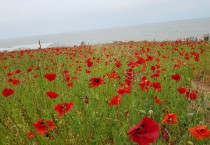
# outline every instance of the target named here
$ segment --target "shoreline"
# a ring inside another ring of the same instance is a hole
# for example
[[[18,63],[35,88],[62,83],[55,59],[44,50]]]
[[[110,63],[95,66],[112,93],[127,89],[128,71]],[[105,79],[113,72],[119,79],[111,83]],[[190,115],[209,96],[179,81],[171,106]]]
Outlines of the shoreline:
[[[83,45],[79,44],[81,45],[68,46],[64,44],[60,43],[41,43],[41,49],[52,49],[61,48],[59,49],[66,48],[76,48],[86,46],[104,46],[108,45],[119,44],[138,43],[142,43],[147,42],[151,43],[156,42],[156,43],[171,42],[182,41],[180,42],[191,41],[200,42],[204,42],[204,39],[192,39],[186,38],[184,39],[169,40],[159,41],[150,41],[146,40],[132,41],[134,40],[126,41],[116,41],[104,43],[92,44],[87,44],[83,41],[80,43],[84,42],[84,44]],[[9,52],[25,50],[35,50],[40,49],[40,47],[38,43],[37,44],[21,45],[15,46],[8,48],[0,48],[0,52],[8,51]],[[210,41],[206,41],[206,42],[210,42]]]

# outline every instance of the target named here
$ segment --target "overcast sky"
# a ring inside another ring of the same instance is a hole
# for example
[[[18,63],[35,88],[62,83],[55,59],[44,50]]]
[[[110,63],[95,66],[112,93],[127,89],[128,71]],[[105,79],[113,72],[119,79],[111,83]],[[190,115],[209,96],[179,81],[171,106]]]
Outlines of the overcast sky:
[[[116,27],[150,23],[197,18],[203,18],[210,17],[210,0],[0,0],[0,39],[4,39],[21,37],[56,33],[87,30]]]

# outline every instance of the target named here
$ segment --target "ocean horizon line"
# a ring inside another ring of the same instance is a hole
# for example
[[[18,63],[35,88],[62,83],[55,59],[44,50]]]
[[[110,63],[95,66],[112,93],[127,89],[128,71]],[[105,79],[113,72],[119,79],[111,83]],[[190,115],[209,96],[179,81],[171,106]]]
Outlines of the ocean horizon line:
[[[93,29],[87,29],[79,30],[64,32],[49,33],[43,34],[34,35],[30,35],[18,37],[13,37],[2,39],[0,39],[0,41],[5,41],[9,40],[26,38],[32,37],[36,37],[40,36],[40,37],[44,36],[53,35],[65,34],[74,33],[79,33],[84,32],[97,31],[111,29],[118,29],[122,28],[133,27],[145,25],[161,24],[164,23],[171,23],[180,21],[184,21],[199,20],[210,19],[210,17],[205,17],[201,18],[196,18],[184,19],[180,19],[174,20],[164,21],[152,22],[144,23],[129,25],[120,26],[110,27],[99,28]]]
[[[173,40],[191,37],[194,37],[199,39],[202,38],[204,33],[210,33],[210,17],[206,17],[208,18],[203,18],[189,19],[173,21],[161,22],[156,23],[140,24],[127,26],[107,28],[101,29],[88,30],[68,32],[62,33],[57,33],[31,36],[0,40],[0,48],[8,48],[19,45],[36,44],[39,40],[43,43],[61,43],[65,44],[69,46],[79,45],[83,41],[88,44],[94,44],[107,43],[115,41],[139,41],[146,40],[150,41],[154,40],[158,41],[169,40]]]

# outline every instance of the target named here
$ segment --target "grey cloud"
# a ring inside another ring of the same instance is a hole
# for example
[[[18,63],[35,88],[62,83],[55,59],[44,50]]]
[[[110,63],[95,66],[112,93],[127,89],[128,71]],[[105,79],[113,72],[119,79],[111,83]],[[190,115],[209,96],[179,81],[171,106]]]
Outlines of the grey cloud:
[[[101,28],[122,26],[139,24],[144,23],[156,22],[173,20],[184,19],[196,18],[203,17],[210,17],[209,8],[210,4],[210,0],[0,0],[0,20],[1,18],[0,27],[0,39],[33,35],[56,33],[90,29],[97,29]]]

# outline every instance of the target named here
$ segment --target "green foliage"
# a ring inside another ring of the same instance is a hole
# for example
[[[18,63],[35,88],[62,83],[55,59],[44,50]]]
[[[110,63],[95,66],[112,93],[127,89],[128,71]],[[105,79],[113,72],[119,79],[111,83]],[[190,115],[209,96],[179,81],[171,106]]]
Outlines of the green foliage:
[[[191,42],[184,41],[180,42],[136,42],[108,44],[100,46],[83,46],[70,48],[45,49],[8,52],[2,52],[0,55],[1,61],[0,68],[0,92],[9,87],[16,92],[8,97],[0,96],[0,144],[33,144],[37,145],[54,144],[78,145],[87,144],[95,145],[106,144],[134,144],[127,135],[127,131],[139,122],[145,116],[153,117],[156,122],[162,127],[167,127],[170,135],[170,140],[176,144],[187,144],[187,140],[199,145],[207,144],[207,139],[197,140],[192,137],[189,132],[189,128],[194,127],[198,124],[207,124],[208,107],[204,101],[205,96],[198,90],[197,99],[187,101],[185,95],[181,95],[177,90],[180,87],[184,87],[192,92],[191,81],[203,72],[208,76],[210,73],[210,68],[206,67],[210,62],[210,47],[209,43],[194,41]],[[108,103],[112,97],[118,95],[117,90],[125,85],[126,73],[130,67],[128,63],[137,61],[141,57],[146,60],[149,55],[154,59],[133,67],[134,74],[132,79],[131,93],[123,95],[121,104],[113,106]],[[55,128],[48,131],[48,134],[39,135],[34,127],[33,123],[41,118],[55,122]],[[62,117],[59,117],[57,112],[53,111],[55,106],[66,102],[74,102],[74,108]],[[141,89],[139,85],[144,75],[152,82],[160,82],[162,87],[160,91],[156,90],[152,87],[148,87],[148,92]],[[176,113],[178,117],[178,123],[172,125],[161,122],[166,113],[164,110],[170,113]],[[90,79],[95,77],[102,77],[105,82],[97,87],[90,87]],[[161,133],[155,144],[159,145],[170,144],[164,138]],[[51,82],[44,78],[45,73],[53,73],[57,75],[55,80]],[[45,93],[49,91],[53,91],[59,94],[58,98],[50,99]],[[68,87],[64,73],[65,70],[69,71],[70,81],[73,85]],[[150,69],[156,65],[156,71],[160,72],[160,77],[152,78],[151,75],[155,72]],[[181,81],[176,81],[171,79],[171,75],[178,73],[181,77]],[[112,74],[114,70],[119,77],[113,78],[108,77],[107,73]],[[153,100],[156,95],[163,103],[159,105]],[[30,138],[26,138],[29,131],[33,132],[36,137]],[[92,67],[88,67],[86,62],[89,57],[93,63]],[[20,84],[15,85],[8,79],[19,80]],[[200,58],[197,62],[192,52],[198,53]],[[116,67],[117,60],[121,63],[120,68]],[[186,58],[186,53],[189,53],[189,59]],[[14,73],[19,69],[21,73]],[[88,103],[84,102],[87,96]],[[88,69],[91,73],[86,73]],[[27,69],[32,68],[30,72]],[[157,68],[158,64],[161,68]],[[11,77],[8,73],[12,73]],[[188,115],[191,112],[192,116]]]

